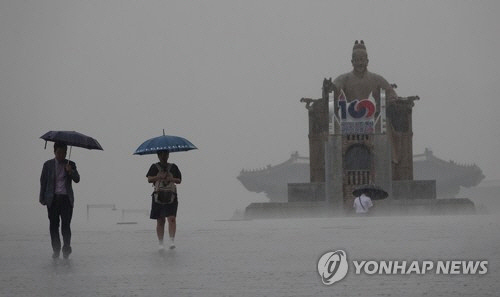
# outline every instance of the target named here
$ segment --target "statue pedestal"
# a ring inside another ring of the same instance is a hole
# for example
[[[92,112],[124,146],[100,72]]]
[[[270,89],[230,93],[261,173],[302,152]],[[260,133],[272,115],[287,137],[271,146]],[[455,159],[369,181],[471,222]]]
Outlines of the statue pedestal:
[[[474,204],[470,199],[464,198],[455,198],[451,199],[409,199],[397,200],[389,199],[376,201],[377,207],[374,207],[369,216],[374,217],[379,216],[424,215],[467,215],[476,213]],[[355,213],[337,212],[330,205],[324,201],[303,201],[301,202],[282,202],[252,203],[246,207],[244,217],[246,219],[266,219],[289,218],[309,218],[340,217],[347,217],[351,216],[356,217]]]

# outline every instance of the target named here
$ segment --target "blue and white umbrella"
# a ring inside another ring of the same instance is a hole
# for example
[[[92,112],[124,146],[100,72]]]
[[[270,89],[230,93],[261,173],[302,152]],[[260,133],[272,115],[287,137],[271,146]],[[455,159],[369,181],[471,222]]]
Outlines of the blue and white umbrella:
[[[165,135],[164,131],[163,133],[164,135],[147,140],[140,145],[133,154],[138,155],[155,154],[160,151],[176,152],[193,150],[198,148],[191,143],[191,142],[184,138],[177,136]]]

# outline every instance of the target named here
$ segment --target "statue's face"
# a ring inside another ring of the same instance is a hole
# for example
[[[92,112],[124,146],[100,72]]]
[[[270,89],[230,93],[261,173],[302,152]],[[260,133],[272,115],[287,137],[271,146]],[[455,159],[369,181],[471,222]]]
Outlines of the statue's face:
[[[354,69],[354,71],[359,72],[357,73],[362,73],[366,72],[368,63],[368,58],[366,52],[362,51],[355,51],[353,54],[351,62]]]

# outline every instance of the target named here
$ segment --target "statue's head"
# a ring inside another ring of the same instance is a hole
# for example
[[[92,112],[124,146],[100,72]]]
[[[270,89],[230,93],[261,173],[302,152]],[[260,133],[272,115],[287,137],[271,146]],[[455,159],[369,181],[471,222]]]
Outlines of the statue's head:
[[[360,41],[356,40],[353,49],[352,55],[352,59],[351,61],[354,71],[358,73],[365,73],[367,70],[367,66],[369,61],[365,45],[363,40]]]

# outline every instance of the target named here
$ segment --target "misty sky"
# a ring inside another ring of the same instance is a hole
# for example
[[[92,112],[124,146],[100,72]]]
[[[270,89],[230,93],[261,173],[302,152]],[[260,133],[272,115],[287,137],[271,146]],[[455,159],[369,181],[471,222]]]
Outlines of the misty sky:
[[[116,203],[119,208],[149,208],[151,187],[144,176],[156,156],[132,156],[133,152],[142,141],[162,133],[183,136],[192,141],[200,150],[171,154],[170,160],[178,165],[183,174],[183,183],[179,187],[179,216],[193,217],[229,218],[235,208],[242,208],[254,201],[266,201],[264,195],[247,192],[236,178],[242,168],[250,169],[284,161],[295,151],[308,157],[308,130],[307,111],[299,101],[301,97],[320,98],[323,77],[334,77],[351,70],[350,59],[353,41],[364,39],[369,55],[369,70],[383,75],[389,82],[397,84],[399,96],[420,95],[413,112],[414,153],[421,153],[427,146],[440,158],[479,165],[488,179],[500,179],[498,149],[500,145],[500,98],[499,52],[500,4],[495,1],[173,1],[0,1],[0,125],[1,149],[0,160],[0,216],[26,214],[46,224],[46,212],[38,203],[39,179],[43,161],[53,158],[52,143],[44,151],[44,142],[38,137],[50,130],[75,130],[98,139],[105,151],[89,151],[74,147],[71,158],[76,162],[82,178],[80,184],[74,186],[77,212],[84,212],[86,203]]]

